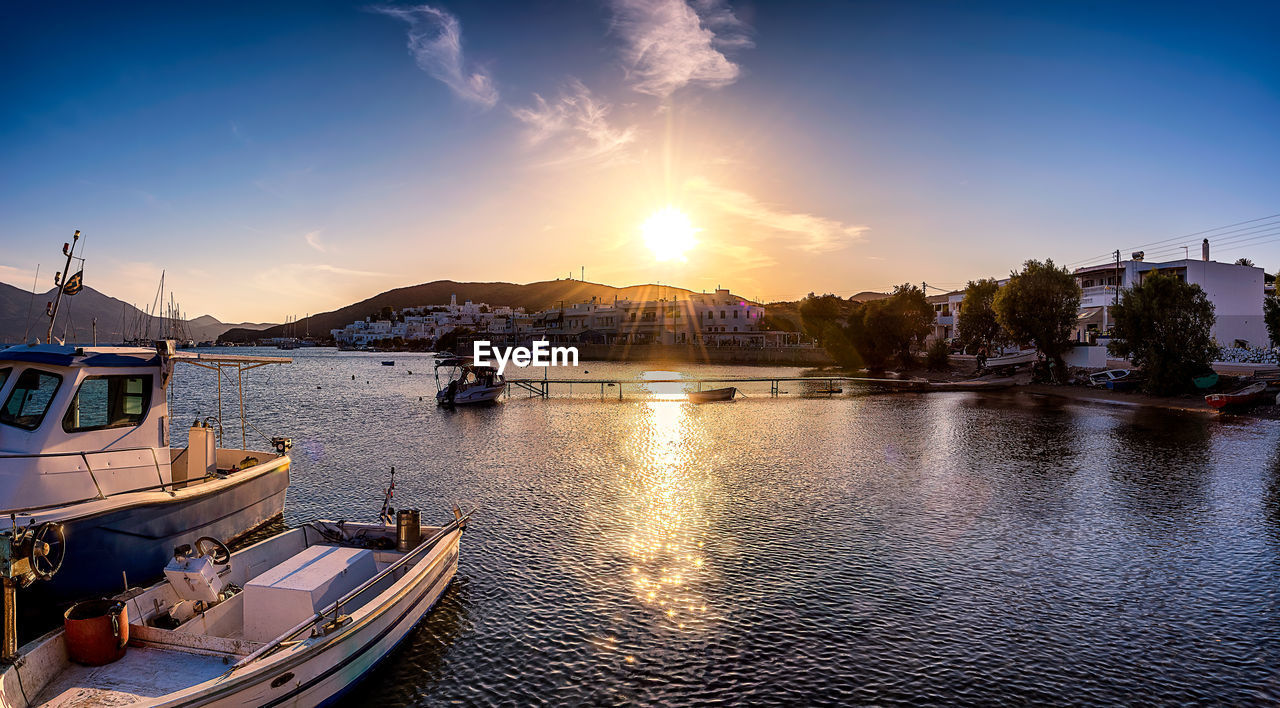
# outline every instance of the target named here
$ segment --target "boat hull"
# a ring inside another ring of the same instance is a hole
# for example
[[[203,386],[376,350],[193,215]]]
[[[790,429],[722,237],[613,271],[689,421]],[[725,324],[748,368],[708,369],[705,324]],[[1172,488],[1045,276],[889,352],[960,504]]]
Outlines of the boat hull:
[[[287,656],[270,662],[237,680],[234,674],[222,682],[226,687],[219,691],[200,691],[195,695],[160,704],[166,706],[231,708],[252,705],[265,707],[330,705],[352,688],[396,648],[433,608],[447,589],[457,571],[461,531],[454,531],[440,549],[415,564],[410,573],[414,579],[385,591],[389,604],[356,623],[361,626],[337,636],[334,641],[317,651],[302,653],[292,661]],[[273,686],[286,673],[292,674],[285,685]]]
[[[1242,408],[1262,403],[1272,397],[1266,392],[1266,383],[1258,383],[1231,393],[1221,394],[1212,394],[1204,397],[1206,402],[1210,407],[1220,410]]]
[[[689,392],[689,400],[694,403],[702,403],[720,401],[729,401],[733,399],[737,391],[736,387],[726,387],[728,388],[713,389],[705,391]]]
[[[467,405],[493,402],[499,398],[505,389],[505,385],[501,386],[477,387],[458,392],[450,401],[447,392],[442,391],[437,396],[438,403],[445,405]]]
[[[178,495],[167,501],[127,506],[90,515],[60,519],[65,531],[66,554],[62,569],[49,581],[33,586],[29,594],[38,601],[55,603],[94,596],[113,594],[122,590],[125,572],[131,585],[149,584],[159,578],[175,547],[192,543],[202,535],[229,541],[244,535],[282,513],[289,480],[289,465],[285,463],[208,494],[185,497]]]

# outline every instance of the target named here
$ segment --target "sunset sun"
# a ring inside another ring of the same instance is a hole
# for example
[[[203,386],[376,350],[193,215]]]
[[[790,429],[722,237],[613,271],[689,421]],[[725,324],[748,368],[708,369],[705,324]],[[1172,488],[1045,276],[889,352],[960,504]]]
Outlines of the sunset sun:
[[[693,226],[687,215],[672,207],[668,206],[653,213],[640,227],[645,243],[658,261],[685,260],[685,254],[697,244],[694,235],[700,230]]]

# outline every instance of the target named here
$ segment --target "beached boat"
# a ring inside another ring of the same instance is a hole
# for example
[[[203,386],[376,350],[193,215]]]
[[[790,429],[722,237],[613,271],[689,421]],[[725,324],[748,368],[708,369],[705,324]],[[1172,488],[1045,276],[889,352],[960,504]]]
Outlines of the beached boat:
[[[1130,377],[1132,373],[1130,369],[1113,369],[1094,373],[1089,375],[1089,384],[1096,387],[1107,387],[1112,382],[1126,379]]]
[[[729,401],[733,399],[737,392],[736,387],[726,387],[724,388],[710,389],[703,391],[699,391],[689,392],[688,396],[691,403],[703,403],[721,401]]]
[[[1208,405],[1216,409],[1233,408],[1241,408],[1258,404],[1271,399],[1266,390],[1268,385],[1264,382],[1257,382],[1229,393],[1205,395],[1205,400]]]
[[[233,540],[281,514],[289,481],[289,439],[276,437],[261,449],[249,449],[241,400],[240,447],[222,445],[232,437],[220,417],[197,422],[188,432],[188,447],[170,448],[169,384],[176,364],[185,363],[216,370],[232,380],[244,371],[264,365],[290,362],[288,358],[235,356],[175,351],[171,343],[160,342],[155,349],[58,345],[21,345],[0,351],[0,486],[0,518],[15,515],[21,524],[61,523],[67,536],[66,569],[39,591],[48,600],[72,599],[121,589],[122,571],[133,583],[154,580],[175,546],[192,543],[201,535]]]
[[[1216,386],[1219,381],[1219,374],[1211,371],[1193,378],[1193,383],[1197,389],[1205,390]]]
[[[506,380],[494,367],[474,365],[456,357],[455,359],[438,361],[436,365],[437,401],[439,405],[451,406],[481,404],[495,401],[506,389]],[[441,368],[448,369],[443,384],[441,378]]]
[[[419,526],[416,512],[402,510],[398,525],[317,522],[291,530],[232,554],[213,539],[202,539],[200,547],[180,548],[165,569],[166,580],[145,590],[129,591],[111,601],[73,606],[68,620],[107,618],[95,638],[72,624],[23,646],[20,661],[7,667],[0,679],[0,707],[113,705],[220,706],[314,706],[330,701],[354,685],[399,644],[441,597],[457,571],[460,538],[468,518],[455,508],[455,518],[443,527]],[[72,662],[71,654],[83,661],[110,661],[95,667]]]
[[[1015,366],[1031,364],[1035,362],[1037,358],[1037,352],[1034,350],[1025,350],[988,358],[985,363],[985,368],[991,369],[1010,366]]]

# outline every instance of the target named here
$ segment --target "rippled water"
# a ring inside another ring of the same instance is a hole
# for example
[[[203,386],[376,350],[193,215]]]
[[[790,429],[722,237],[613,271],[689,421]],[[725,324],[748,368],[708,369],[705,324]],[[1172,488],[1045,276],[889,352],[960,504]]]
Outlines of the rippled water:
[[[575,386],[575,397],[540,400],[515,396],[491,408],[437,410],[428,357],[299,349],[295,364],[248,373],[251,420],[266,433],[292,435],[297,446],[286,523],[322,518],[375,519],[390,465],[397,468],[397,505],[419,505],[428,519],[445,519],[452,499],[481,506],[465,538],[459,575],[436,611],[364,685],[351,705],[590,703],[955,703],[1276,702],[1280,697],[1280,430],[1276,424],[1064,402],[1056,399],[972,394],[799,396],[805,387],[785,383],[786,397],[769,398],[767,384],[746,386],[747,399],[698,407],[660,395],[616,401],[616,390]],[[174,404],[175,422],[213,413],[211,398],[194,404],[184,392],[212,376],[186,369]],[[553,376],[638,378],[645,366],[585,363],[579,371],[555,370]],[[788,375],[797,371],[692,366],[685,374]]]

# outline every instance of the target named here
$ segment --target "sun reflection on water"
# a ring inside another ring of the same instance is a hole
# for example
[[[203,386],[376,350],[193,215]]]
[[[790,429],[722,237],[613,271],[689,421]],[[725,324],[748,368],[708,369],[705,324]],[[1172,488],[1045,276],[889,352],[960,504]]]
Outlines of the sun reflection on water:
[[[675,400],[654,400],[642,405],[628,443],[635,463],[624,476],[623,514],[631,530],[624,543],[631,562],[629,572],[636,599],[666,628],[683,631],[703,628],[709,620],[708,602],[702,591],[708,571],[705,553],[708,526],[703,512],[709,485],[707,476],[692,465],[691,452],[698,449],[705,433],[692,419],[690,407]]]

